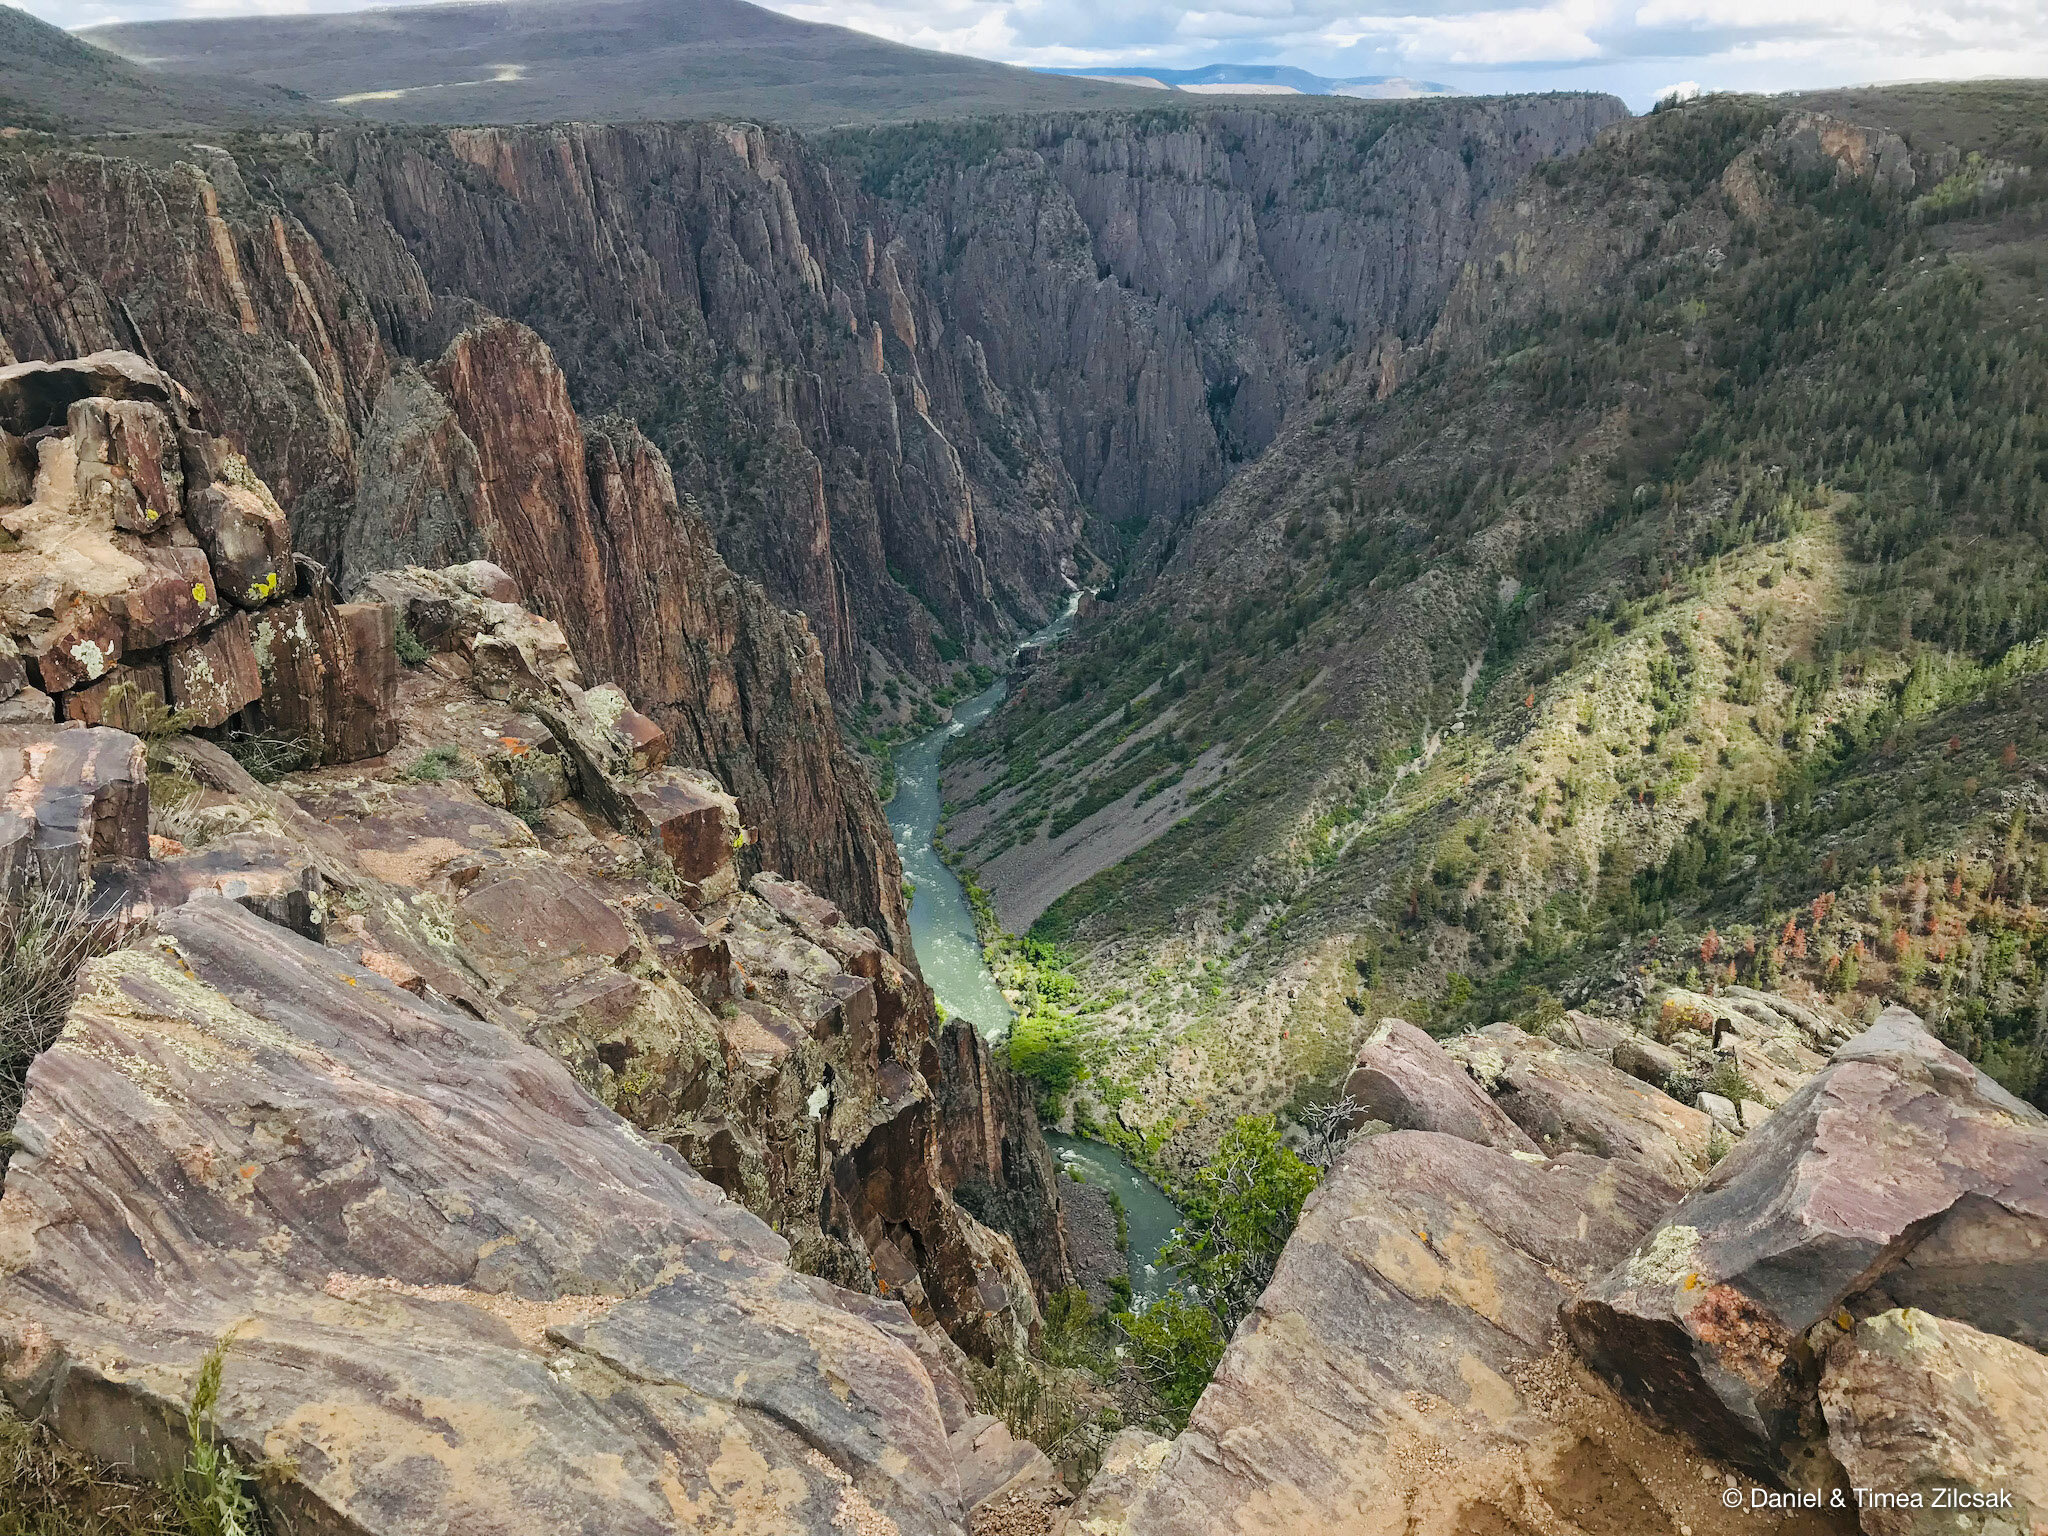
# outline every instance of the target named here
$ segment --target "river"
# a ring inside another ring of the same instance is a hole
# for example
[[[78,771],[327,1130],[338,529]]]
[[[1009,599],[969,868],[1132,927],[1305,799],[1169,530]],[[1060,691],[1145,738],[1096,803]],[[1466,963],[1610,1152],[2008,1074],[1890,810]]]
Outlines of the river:
[[[909,920],[922,973],[950,1015],[967,1019],[992,1043],[1007,1037],[1014,1016],[983,959],[970,905],[960,881],[938,856],[934,840],[942,806],[939,761],[947,742],[984,720],[1004,698],[1008,683],[1000,678],[991,687],[954,707],[952,721],[901,747],[895,755],[896,791],[886,807],[906,876],[915,886]],[[1157,1267],[1158,1252],[1181,1217],[1177,1209],[1119,1150],[1097,1142],[1049,1133],[1048,1138],[1064,1169],[1077,1169],[1088,1182],[1113,1189],[1125,1205],[1130,1235],[1129,1268],[1134,1294],[1152,1300],[1170,1288],[1170,1274]],[[1078,593],[1055,620],[1022,643],[1026,646],[1053,642],[1069,631],[1078,603]]]

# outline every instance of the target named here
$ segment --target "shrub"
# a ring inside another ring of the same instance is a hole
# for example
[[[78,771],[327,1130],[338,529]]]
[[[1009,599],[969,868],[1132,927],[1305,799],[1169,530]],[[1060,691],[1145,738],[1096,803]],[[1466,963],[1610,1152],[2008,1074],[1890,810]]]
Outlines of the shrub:
[[[404,771],[405,777],[415,782],[438,783],[448,779],[462,764],[462,753],[453,745],[444,744],[429,748],[418,756]]]
[[[78,972],[85,962],[118,946],[124,929],[118,920],[94,918],[87,889],[65,895],[38,882],[30,884],[18,906],[0,908],[0,1131],[11,1131],[21,1106],[27,1073],[32,1061],[55,1041],[64,1024],[75,990]]]
[[[1184,1203],[1185,1222],[1162,1251],[1162,1259],[1178,1265],[1214,1310],[1227,1333],[1247,1314],[1271,1278],[1281,1251],[1298,1220],[1303,1201],[1319,1181],[1320,1172],[1284,1144],[1274,1116],[1241,1117],[1222,1140],[1214,1157],[1196,1173]]]
[[[1178,1294],[1170,1294],[1141,1309],[1118,1313],[1114,1320],[1126,1340],[1130,1359],[1147,1386],[1182,1427],[1220,1361],[1226,1343],[1219,1320],[1210,1308]]]
[[[395,648],[398,659],[408,667],[420,667],[430,659],[431,653],[408,622],[401,618],[397,623]]]
[[[1715,1065],[1703,1081],[1701,1091],[1716,1094],[1736,1104],[1756,1097],[1755,1091],[1738,1064],[1732,1060],[1723,1060]]]

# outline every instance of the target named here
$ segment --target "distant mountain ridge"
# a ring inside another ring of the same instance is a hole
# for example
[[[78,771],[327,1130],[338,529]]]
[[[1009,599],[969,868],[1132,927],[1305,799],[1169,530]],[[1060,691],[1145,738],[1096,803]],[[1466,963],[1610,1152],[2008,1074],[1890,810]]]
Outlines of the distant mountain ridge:
[[[762,120],[804,128],[990,113],[1088,109],[1141,104],[1136,88],[1036,71],[900,45],[845,28],[797,20],[738,0],[472,0],[458,3],[329,14],[124,23],[86,29],[77,36],[164,77],[228,76],[299,92],[329,111],[408,123],[616,122],[691,119]]]
[[[1404,99],[1461,94],[1449,85],[1399,76],[1326,77],[1292,66],[1219,63],[1191,69],[1165,69],[1141,65],[1056,68],[1043,72],[1102,81],[1127,80],[1146,87],[1202,94],[1289,94],[1343,96],[1365,99]]]
[[[12,7],[0,5],[0,127],[51,131],[154,130],[306,118],[315,115],[313,102],[274,86],[197,71],[176,78],[157,74]]]

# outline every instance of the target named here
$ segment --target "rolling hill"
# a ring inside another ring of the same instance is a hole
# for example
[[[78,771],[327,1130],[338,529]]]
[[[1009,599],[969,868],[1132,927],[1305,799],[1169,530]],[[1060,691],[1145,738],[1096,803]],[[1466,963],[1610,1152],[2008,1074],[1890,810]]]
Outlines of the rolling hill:
[[[845,28],[803,22],[736,0],[496,0],[328,15],[132,23],[90,29],[81,36],[161,75],[186,78],[226,74],[303,93],[330,107],[385,121],[419,123],[610,122],[693,118],[762,119],[804,127],[1007,112],[1131,105],[1145,100],[1138,88],[1052,75],[889,43]]]
[[[157,130],[308,117],[316,112],[315,104],[291,90],[194,71],[180,76],[159,75],[11,7],[0,6],[0,126],[55,132]]]

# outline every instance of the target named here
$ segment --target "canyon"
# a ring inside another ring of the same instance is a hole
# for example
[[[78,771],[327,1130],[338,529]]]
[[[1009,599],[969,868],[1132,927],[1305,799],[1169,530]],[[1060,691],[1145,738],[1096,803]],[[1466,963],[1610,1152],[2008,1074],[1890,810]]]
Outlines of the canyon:
[[[1317,1528],[1443,1536],[1926,1530],[1829,1497],[1865,1483],[1999,1500],[1987,1533],[2041,1529],[2048,1186],[2043,416],[2044,96],[2029,82],[1682,104],[1638,119],[1598,95],[1051,110],[793,128],[750,119],[440,125],[259,112],[207,129],[82,134],[41,118],[0,139],[0,695],[0,979],[58,945],[63,996],[31,998],[0,1217],[0,1383],[27,1444],[133,1493],[206,1486],[266,1531],[779,1530],[1114,1536]],[[1041,1128],[1112,1143],[1211,1230],[1248,1136],[1299,1186],[1244,1297],[1209,1292],[1200,1252],[1131,1304],[1126,1210]],[[1010,1021],[948,1016],[921,970],[883,794],[910,737],[927,739],[934,848],[953,869]],[[977,725],[930,739],[972,697]]]

